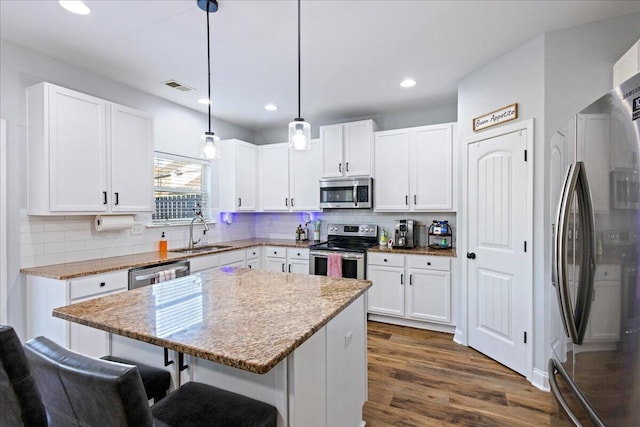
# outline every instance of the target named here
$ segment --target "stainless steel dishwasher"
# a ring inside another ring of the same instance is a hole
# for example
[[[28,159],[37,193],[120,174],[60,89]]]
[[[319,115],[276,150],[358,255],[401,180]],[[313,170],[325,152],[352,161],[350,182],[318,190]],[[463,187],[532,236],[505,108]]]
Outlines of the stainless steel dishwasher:
[[[175,278],[190,275],[190,262],[187,260],[176,261],[131,269],[129,270],[128,287],[129,290],[151,285],[163,281],[159,278],[166,272],[175,272]]]

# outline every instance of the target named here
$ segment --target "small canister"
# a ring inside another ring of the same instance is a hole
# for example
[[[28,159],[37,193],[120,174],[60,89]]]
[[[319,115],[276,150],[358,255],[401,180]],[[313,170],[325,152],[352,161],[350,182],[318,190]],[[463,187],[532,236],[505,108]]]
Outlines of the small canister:
[[[428,245],[427,238],[427,226],[423,224],[420,224],[416,226],[417,230],[417,236],[416,234],[417,239],[416,243],[417,247],[425,247]]]

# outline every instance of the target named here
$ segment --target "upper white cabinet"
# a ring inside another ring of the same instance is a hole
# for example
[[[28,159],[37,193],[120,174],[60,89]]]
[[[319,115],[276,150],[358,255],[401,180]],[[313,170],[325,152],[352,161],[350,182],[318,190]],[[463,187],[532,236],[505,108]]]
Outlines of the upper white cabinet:
[[[97,98],[47,83],[41,83],[27,88],[28,170],[28,213],[34,215],[63,215],[153,211],[153,119],[151,115]]]
[[[248,211],[255,211],[258,197],[257,186],[257,146],[237,139],[220,141],[221,159],[214,161],[219,163],[219,175],[220,210],[225,212]]]
[[[320,164],[319,160],[320,148],[319,140],[311,140],[311,150],[290,150],[287,143],[259,146],[259,168],[258,166],[260,210],[265,211],[319,211],[319,198],[318,181],[320,177]]]
[[[320,127],[320,139],[322,143],[322,177],[326,178],[347,176],[372,175],[373,147],[373,132],[378,128],[373,120],[359,121]]]
[[[434,125],[387,131],[376,132],[374,139],[374,175],[376,179],[374,186],[374,210],[379,211],[447,211],[453,209],[453,141],[456,128],[454,123]]]

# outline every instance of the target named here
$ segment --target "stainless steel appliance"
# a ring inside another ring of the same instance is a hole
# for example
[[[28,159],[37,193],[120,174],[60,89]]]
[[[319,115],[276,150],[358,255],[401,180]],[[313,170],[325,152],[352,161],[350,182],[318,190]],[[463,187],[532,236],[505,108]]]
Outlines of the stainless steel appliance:
[[[617,169],[610,172],[610,184],[611,188],[610,192],[611,200],[611,207],[614,209],[625,209],[636,210],[640,209],[640,177],[637,170],[631,169]]]
[[[353,177],[349,178],[320,179],[320,208],[336,208],[367,209],[373,207],[373,179],[369,177]]]
[[[134,289],[158,283],[161,281],[161,277],[163,273],[174,272],[176,278],[186,276],[190,274],[190,262],[186,260],[172,262],[159,264],[131,269],[129,270],[128,289]]]
[[[397,220],[395,226],[395,238],[393,244],[394,247],[403,248],[413,248],[415,245],[415,241],[414,228],[415,224],[414,220]]]
[[[369,248],[377,245],[377,235],[378,229],[377,225],[328,224],[327,228],[328,240],[324,242],[310,246],[310,252],[309,273],[313,275],[327,275],[328,265],[328,255],[334,253],[339,253],[342,258],[342,277],[349,278],[362,279],[366,279],[366,253]]]
[[[551,420],[552,426],[607,426],[611,427],[637,425],[640,418],[640,288],[637,275],[640,217],[640,189],[636,183],[640,168],[636,160],[640,147],[640,73],[578,113],[570,124],[565,135],[574,134],[565,144],[568,171],[561,191],[554,232],[553,279],[559,310],[551,313],[552,344],[549,365],[549,379],[555,402]]]

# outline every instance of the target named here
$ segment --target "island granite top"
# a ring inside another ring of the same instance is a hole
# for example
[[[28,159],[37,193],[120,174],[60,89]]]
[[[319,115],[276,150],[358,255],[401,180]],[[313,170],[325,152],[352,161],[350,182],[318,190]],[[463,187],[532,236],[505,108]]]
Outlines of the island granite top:
[[[233,367],[260,374],[268,372],[367,290],[371,285],[371,281],[262,271],[240,268],[223,268],[209,270],[162,283],[54,309],[53,316]]]

